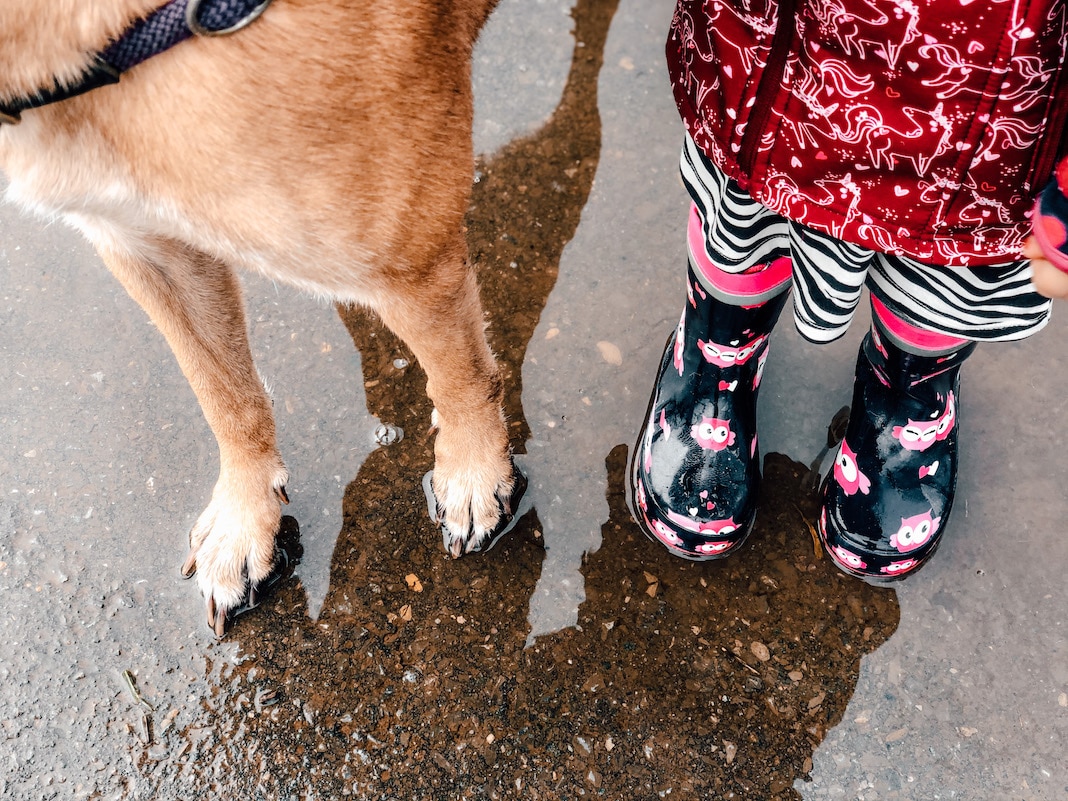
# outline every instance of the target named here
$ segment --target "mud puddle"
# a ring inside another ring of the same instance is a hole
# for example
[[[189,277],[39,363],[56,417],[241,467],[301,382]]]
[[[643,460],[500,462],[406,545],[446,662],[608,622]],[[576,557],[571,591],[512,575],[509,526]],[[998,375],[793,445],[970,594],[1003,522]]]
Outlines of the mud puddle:
[[[767,458],[768,488],[751,545],[729,561],[703,565],[680,562],[643,537],[632,522],[622,499],[626,447],[608,454],[610,519],[603,525],[603,544],[583,565],[587,599],[579,609],[578,625],[527,644],[527,609],[544,554],[533,511],[486,557],[452,561],[426,544],[433,534],[421,511],[366,488],[346,503],[346,521],[332,567],[331,588],[318,621],[308,620],[300,586],[290,581],[262,608],[246,616],[228,637],[245,656],[220,668],[198,725],[162,730],[156,743],[134,748],[140,796],[185,797],[204,788],[217,788],[221,797],[286,798],[559,798],[564,797],[799,798],[792,785],[811,770],[813,749],[840,719],[855,686],[861,657],[886,641],[899,621],[895,594],[847,579],[816,554],[810,530],[816,507],[803,466],[773,454]]]

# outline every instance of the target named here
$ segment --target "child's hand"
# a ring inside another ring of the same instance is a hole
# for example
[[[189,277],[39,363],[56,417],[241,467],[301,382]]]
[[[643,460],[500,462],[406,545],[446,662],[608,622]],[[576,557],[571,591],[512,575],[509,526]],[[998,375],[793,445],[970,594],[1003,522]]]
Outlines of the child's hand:
[[[1029,236],[1024,244],[1022,255],[1031,260],[1032,274],[1032,283],[1036,291],[1047,298],[1056,299],[1068,299],[1068,274],[1055,267],[1049,260],[1045,258],[1041,247],[1034,236]]]

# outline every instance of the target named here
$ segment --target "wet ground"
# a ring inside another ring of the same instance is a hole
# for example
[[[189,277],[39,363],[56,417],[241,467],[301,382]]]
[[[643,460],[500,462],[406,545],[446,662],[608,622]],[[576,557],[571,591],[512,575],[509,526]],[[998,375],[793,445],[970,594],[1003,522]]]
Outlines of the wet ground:
[[[1062,799],[1067,795],[1068,678],[1064,402],[1068,378],[1060,350],[1065,314],[1028,343],[983,347],[965,367],[962,424],[966,433],[958,507],[935,563],[895,590],[875,589],[839,575],[812,545],[813,502],[805,466],[820,450],[831,415],[845,402],[863,320],[838,344],[815,349],[781,325],[762,389],[761,420],[767,488],[751,546],[728,561],[698,566],[673,559],[639,533],[624,507],[623,474],[660,350],[682,307],[685,200],[675,167],[681,134],[662,67],[662,44],[672,4],[661,0],[505,0],[490,22],[476,59],[478,175],[468,224],[494,343],[505,369],[514,448],[531,479],[532,509],[489,555],[448,561],[426,513],[419,480],[432,464],[423,376],[403,347],[365,313],[318,305],[285,288],[249,279],[250,322],[258,364],[274,388],[282,447],[293,475],[284,534],[304,551],[293,576],[219,642],[207,630],[196,588],[178,577],[187,531],[210,493],[218,463],[209,430],[162,340],[74,234],[0,210],[0,491],[0,797],[7,799],[368,798]],[[377,447],[373,432],[381,422],[404,430],[400,442]]]

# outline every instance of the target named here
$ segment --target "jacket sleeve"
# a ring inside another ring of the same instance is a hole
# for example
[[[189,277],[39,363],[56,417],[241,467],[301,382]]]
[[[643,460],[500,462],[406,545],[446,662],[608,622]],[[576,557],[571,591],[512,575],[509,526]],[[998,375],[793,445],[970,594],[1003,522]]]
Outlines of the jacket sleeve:
[[[1057,165],[1053,178],[1040,194],[1036,203],[1032,222],[1033,232],[1047,259],[1060,270],[1068,273],[1068,156]]]

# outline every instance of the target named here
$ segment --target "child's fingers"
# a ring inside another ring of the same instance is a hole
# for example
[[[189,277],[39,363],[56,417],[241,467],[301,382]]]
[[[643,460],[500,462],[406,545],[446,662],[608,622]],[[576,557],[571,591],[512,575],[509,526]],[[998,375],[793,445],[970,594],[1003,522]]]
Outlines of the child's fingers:
[[[1068,274],[1056,268],[1047,260],[1040,258],[1032,258],[1031,262],[1032,272],[1032,283],[1036,291],[1045,297],[1053,299],[1063,299],[1068,298]],[[1026,249],[1024,255],[1027,256]]]
[[[1044,259],[1044,253],[1036,238],[1032,235],[1025,240],[1022,251],[1022,255],[1026,258],[1031,259]]]
[[[1035,236],[1029,236],[1024,243],[1021,253],[1024,257],[1031,260],[1031,282],[1037,292],[1042,296],[1053,299],[1068,299],[1068,274],[1055,267],[1044,255],[1042,249]]]

